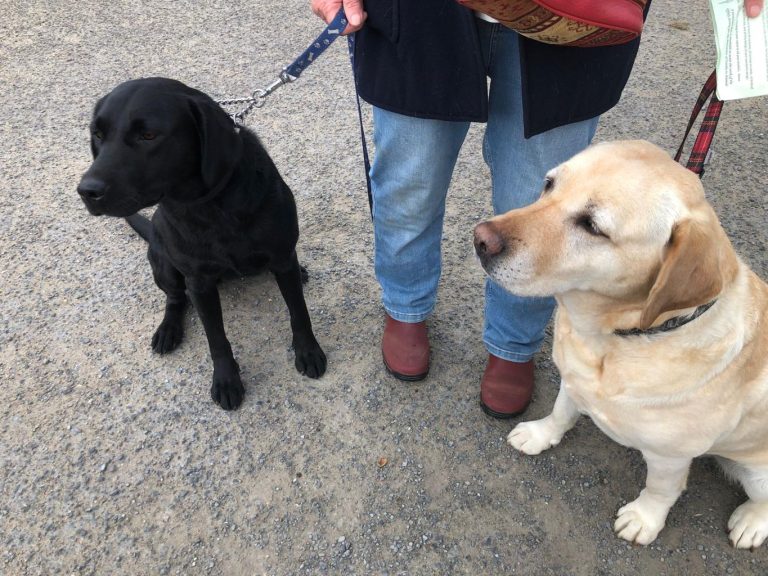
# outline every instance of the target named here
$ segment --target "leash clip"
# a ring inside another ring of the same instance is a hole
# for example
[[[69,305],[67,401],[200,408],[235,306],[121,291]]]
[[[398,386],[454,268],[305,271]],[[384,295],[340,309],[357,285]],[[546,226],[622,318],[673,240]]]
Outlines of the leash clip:
[[[254,90],[249,97],[215,101],[223,107],[236,104],[245,105],[240,111],[230,115],[234,122],[236,131],[242,126],[248,113],[254,108],[260,108],[264,106],[267,97],[282,85],[296,81],[305,68],[315,60],[341,33],[345,29],[347,22],[343,9],[341,9],[319,37],[293,62],[282,70],[277,79],[264,88]]]
[[[279,75],[280,76],[266,87],[266,88],[254,91],[252,97],[257,97],[263,100],[282,85],[296,81],[297,77],[290,75],[284,68]]]

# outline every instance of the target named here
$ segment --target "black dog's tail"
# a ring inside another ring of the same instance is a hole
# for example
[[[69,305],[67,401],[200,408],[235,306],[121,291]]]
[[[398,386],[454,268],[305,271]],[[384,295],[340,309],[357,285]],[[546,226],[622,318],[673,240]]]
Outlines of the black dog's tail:
[[[152,224],[149,219],[137,213],[125,218],[126,220],[133,230],[137,232],[145,241],[149,242],[152,234]]]

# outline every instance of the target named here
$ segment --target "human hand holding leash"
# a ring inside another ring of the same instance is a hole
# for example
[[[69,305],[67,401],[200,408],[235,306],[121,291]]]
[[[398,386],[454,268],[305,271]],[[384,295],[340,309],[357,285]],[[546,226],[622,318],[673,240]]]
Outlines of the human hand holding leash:
[[[748,17],[753,18],[759,16],[763,8],[764,4],[764,0],[744,0],[744,5],[746,13]]]
[[[361,28],[367,16],[363,9],[363,0],[311,0],[311,7],[313,12],[327,23],[331,21],[342,7],[344,10],[349,24],[344,30],[343,35],[351,34]],[[754,0],[744,0],[747,1],[756,1]]]

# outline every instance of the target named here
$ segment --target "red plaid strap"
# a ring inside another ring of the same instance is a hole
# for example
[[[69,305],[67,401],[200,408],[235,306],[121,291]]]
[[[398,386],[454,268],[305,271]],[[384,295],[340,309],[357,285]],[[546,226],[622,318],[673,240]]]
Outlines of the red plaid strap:
[[[681,144],[675,156],[675,160],[679,161],[686,141],[693,125],[707,99],[711,94],[711,98],[698,134],[691,151],[686,167],[701,177],[704,173],[704,167],[722,109],[723,103],[715,94],[716,84],[716,74],[714,70],[703,87],[694,107]]]

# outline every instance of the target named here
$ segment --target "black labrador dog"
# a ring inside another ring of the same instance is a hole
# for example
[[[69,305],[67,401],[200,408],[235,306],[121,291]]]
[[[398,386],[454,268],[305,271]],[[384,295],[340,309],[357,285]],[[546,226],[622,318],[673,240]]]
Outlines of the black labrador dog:
[[[96,103],[91,124],[92,164],[83,176],[77,189],[90,214],[123,217],[149,243],[148,256],[156,283],[166,294],[165,314],[152,339],[152,349],[161,355],[173,350],[181,343],[187,292],[204,326],[214,367],[211,397],[226,410],[238,408],[245,391],[224,328],[217,284],[222,278],[248,275],[268,267],[274,274],[289,311],[297,371],[317,379],[326,370],[326,357],[314,336],[302,289],[306,274],[297,261],[298,220],[293,195],[255,134],[246,128],[237,129],[232,120],[210,97],[175,80],[163,78],[145,78],[122,83]],[[137,213],[139,209],[157,205],[151,222]]]

